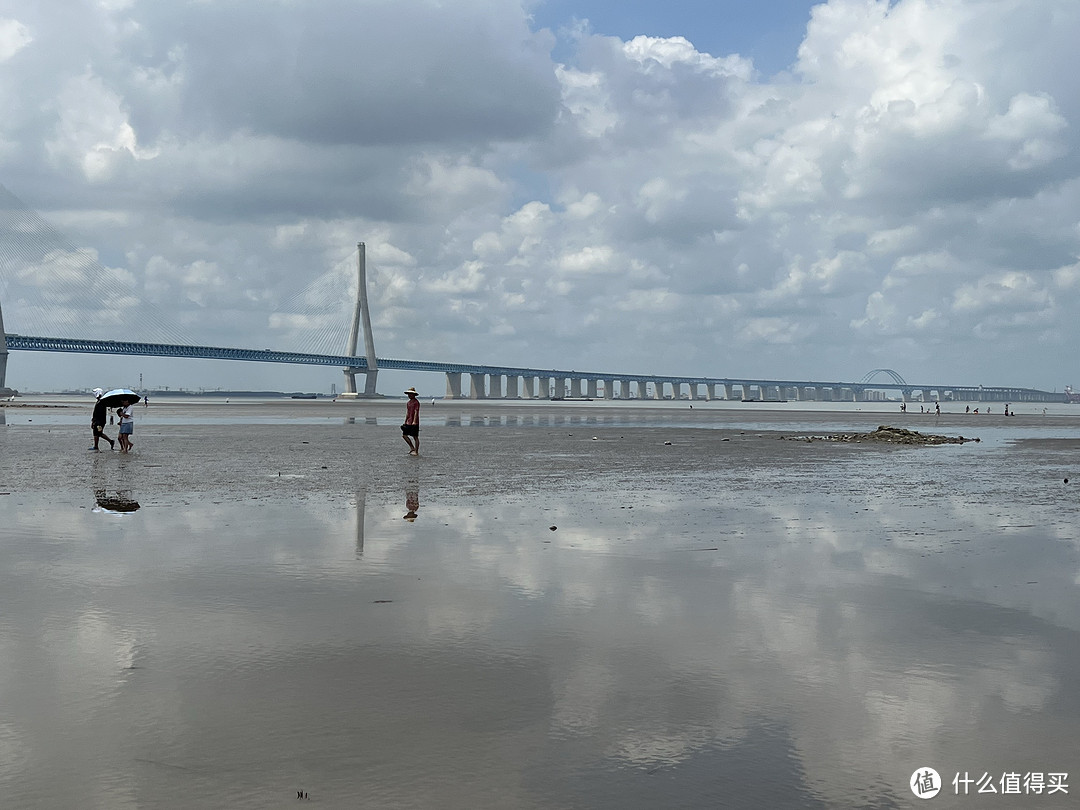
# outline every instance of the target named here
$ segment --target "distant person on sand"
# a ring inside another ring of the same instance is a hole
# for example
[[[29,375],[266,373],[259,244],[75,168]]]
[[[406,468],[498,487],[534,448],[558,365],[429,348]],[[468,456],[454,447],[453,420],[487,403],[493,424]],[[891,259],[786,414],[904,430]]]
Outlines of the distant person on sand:
[[[93,411],[91,424],[94,444],[91,449],[95,451],[99,451],[99,440],[104,439],[109,443],[110,449],[114,449],[114,441],[104,434],[104,430],[108,409],[105,403],[101,399],[104,392],[102,388],[94,388],[93,392],[96,398],[96,402]]]
[[[408,395],[405,421],[401,427],[403,438],[410,447],[410,455],[419,456],[419,415],[420,405],[417,392],[413,386],[403,392]]]
[[[131,439],[133,432],[133,419],[132,402],[128,399],[116,412],[119,419],[119,440],[121,444],[121,452],[129,452],[133,446]]]

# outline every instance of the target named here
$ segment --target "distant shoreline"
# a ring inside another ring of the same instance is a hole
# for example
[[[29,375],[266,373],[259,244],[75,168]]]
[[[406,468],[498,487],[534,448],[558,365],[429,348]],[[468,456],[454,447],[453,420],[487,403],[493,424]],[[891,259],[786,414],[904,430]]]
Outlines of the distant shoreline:
[[[652,400],[446,399],[436,397],[432,404],[430,395],[420,399],[422,424],[498,422],[525,424],[549,414],[575,421],[621,424],[706,426],[750,422],[763,425],[776,424],[848,423],[868,430],[885,424],[922,431],[955,430],[967,434],[985,427],[1047,426],[1047,419],[1060,427],[1080,425],[1080,407],[1067,404],[1020,403],[1007,418],[1002,407],[993,407],[990,413],[965,412],[965,405],[951,403],[938,414],[931,411],[920,413],[917,408],[901,412],[897,402],[742,402],[738,400]],[[337,399],[327,396],[294,398],[289,394],[248,392],[243,396],[216,393],[180,394],[171,392],[151,395],[148,407],[138,406],[137,417],[181,423],[189,416],[197,420],[218,419],[231,422],[277,420],[286,423],[299,420],[386,418],[399,415],[404,403],[404,395],[375,398]],[[66,420],[92,406],[93,396],[83,393],[24,395],[13,401],[0,401],[0,416],[6,411],[11,419],[32,417],[35,410],[42,411],[42,424],[55,421],[44,414],[48,413]]]

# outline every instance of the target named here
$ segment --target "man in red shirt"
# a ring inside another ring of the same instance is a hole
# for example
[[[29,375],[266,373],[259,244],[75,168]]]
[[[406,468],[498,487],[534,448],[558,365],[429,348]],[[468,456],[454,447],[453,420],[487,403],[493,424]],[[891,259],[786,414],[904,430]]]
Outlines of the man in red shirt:
[[[410,455],[419,456],[419,415],[420,405],[417,392],[413,386],[405,391],[408,396],[405,421],[401,427],[403,438],[408,444],[410,448]]]

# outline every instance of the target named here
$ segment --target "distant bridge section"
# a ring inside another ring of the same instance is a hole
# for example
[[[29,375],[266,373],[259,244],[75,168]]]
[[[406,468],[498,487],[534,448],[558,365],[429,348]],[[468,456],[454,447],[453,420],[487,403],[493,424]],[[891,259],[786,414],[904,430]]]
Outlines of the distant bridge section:
[[[446,398],[489,399],[637,399],[737,400],[761,402],[802,401],[882,401],[890,391],[904,401],[1024,402],[1065,402],[1065,394],[1017,387],[911,384],[890,369],[875,369],[858,382],[781,380],[625,374],[376,358],[377,368],[442,373],[446,376]],[[229,360],[338,367],[357,373],[369,370],[366,356],[299,353],[284,351],[152,343],[38,337],[10,334],[6,335],[7,350],[38,351]],[[883,372],[892,382],[872,382],[873,378]]]
[[[299,353],[282,351],[188,345],[39,337],[8,334],[6,338],[8,350],[18,350],[137,356],[151,356],[200,359],[233,360],[330,366],[347,366],[366,370],[366,357],[356,357]]]

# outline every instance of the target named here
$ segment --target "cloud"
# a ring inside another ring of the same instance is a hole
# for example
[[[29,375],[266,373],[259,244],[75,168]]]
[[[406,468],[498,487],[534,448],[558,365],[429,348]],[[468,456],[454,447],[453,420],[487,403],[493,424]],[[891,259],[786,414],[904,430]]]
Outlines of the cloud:
[[[26,46],[32,42],[33,38],[28,28],[17,20],[0,18],[0,62],[8,61]]]
[[[131,36],[129,58],[150,61],[158,76],[182,75],[176,84],[177,114],[171,126],[190,134],[252,131],[279,138],[338,145],[429,144],[524,137],[547,125],[555,109],[557,89],[547,59],[548,39],[529,30],[516,3],[471,0],[455,3],[327,0],[314,8],[303,3],[247,1],[231,3],[165,4],[143,13],[154,17],[141,23]]]
[[[1034,9],[1022,0],[836,0],[816,6],[790,72],[764,79],[743,55],[698,52],[693,35],[622,40],[582,28],[556,33],[533,30],[526,10],[514,0],[289,3],[245,1],[227,4],[75,4],[70,14],[29,4],[0,28],[0,54],[10,50],[0,92],[13,105],[0,126],[0,179],[82,244],[131,273],[135,295],[154,289],[179,294],[185,320],[212,345],[249,333],[246,344],[265,344],[272,313],[366,241],[379,351],[393,357],[629,371],[643,368],[720,376],[859,378],[869,367],[899,367],[905,377],[969,381],[1019,373],[1049,389],[1062,383],[1054,351],[1033,362],[1030,346],[1072,346],[1080,289],[1068,279],[1080,252],[1079,100],[1069,80],[1080,8],[1067,0],[1048,0]],[[5,299],[5,320],[17,330],[19,308]],[[198,267],[218,269],[199,294]]]

